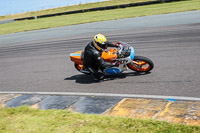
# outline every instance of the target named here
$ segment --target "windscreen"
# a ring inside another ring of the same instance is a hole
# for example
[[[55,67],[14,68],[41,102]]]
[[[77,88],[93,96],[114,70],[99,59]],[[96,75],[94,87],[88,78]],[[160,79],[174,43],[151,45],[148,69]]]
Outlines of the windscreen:
[[[119,58],[125,58],[129,56],[130,56],[131,50],[131,46],[126,43],[122,42],[120,42],[123,47],[122,48],[121,54],[118,55]]]

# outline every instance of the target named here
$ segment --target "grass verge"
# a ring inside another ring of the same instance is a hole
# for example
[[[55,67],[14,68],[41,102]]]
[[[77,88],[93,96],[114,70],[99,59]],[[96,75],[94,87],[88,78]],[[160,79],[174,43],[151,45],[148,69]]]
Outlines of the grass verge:
[[[110,0],[108,1],[99,2],[93,3],[82,4],[71,6],[62,7],[58,8],[55,8],[43,10],[33,12],[29,12],[17,14],[10,15],[4,16],[0,16],[0,21],[3,20],[14,19],[18,18],[31,17],[43,15],[48,14],[50,14],[64,12],[78,10],[80,10],[92,8],[108,6],[115,5],[126,4],[140,2],[153,1],[151,0]]]
[[[99,11],[82,13],[69,15],[58,16],[54,17],[44,18],[32,20],[17,21],[12,23],[2,24],[0,26],[0,35],[2,34],[6,34],[18,32],[28,31],[33,30],[44,29],[48,28],[64,26],[71,25],[86,23],[101,21],[118,19],[134,17],[147,16],[151,15],[164,14],[177,12],[181,12],[195,10],[200,10],[200,1],[198,0],[187,0],[189,1],[184,1],[168,3],[151,5],[142,6],[126,8],[124,9],[119,9],[103,11]]]
[[[26,106],[22,106],[17,108],[0,108],[0,132],[24,133],[31,132],[46,133],[51,132],[62,133],[66,132],[69,133],[73,133],[77,132],[86,133],[92,132],[99,133],[120,133],[124,132],[129,133],[139,132],[144,133],[142,132],[149,133],[161,132],[172,133],[196,133],[200,132],[200,126],[188,126],[180,124],[173,124],[165,122],[158,121],[152,120],[142,120],[127,118],[116,117],[99,115],[92,115],[76,113],[64,110],[42,110],[32,109]]]

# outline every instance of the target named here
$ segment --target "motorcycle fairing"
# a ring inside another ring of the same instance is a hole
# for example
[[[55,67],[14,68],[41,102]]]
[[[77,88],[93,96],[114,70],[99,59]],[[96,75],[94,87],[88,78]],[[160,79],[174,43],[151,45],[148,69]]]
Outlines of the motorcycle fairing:
[[[117,53],[116,55],[117,49],[111,49],[107,52],[103,51],[102,53],[102,57],[105,61],[109,62],[113,62],[113,60],[117,58]],[[79,64],[83,65],[83,62],[81,58],[82,51],[78,51],[78,52],[71,53],[70,55],[71,61],[76,62],[74,63]]]
[[[117,57],[117,49],[111,49],[113,48],[109,49],[106,53],[106,51],[103,51],[101,57],[107,62],[113,62]]]
[[[78,52],[71,53],[70,55],[71,61],[76,62],[74,63],[79,64],[83,65],[83,63],[81,59],[81,55],[82,51],[78,51]]]
[[[131,55],[130,53],[131,60],[133,60],[135,55],[135,51],[133,47],[131,47]]]
[[[117,74],[121,72],[120,69],[116,68],[108,68],[104,70],[105,73],[110,74]]]

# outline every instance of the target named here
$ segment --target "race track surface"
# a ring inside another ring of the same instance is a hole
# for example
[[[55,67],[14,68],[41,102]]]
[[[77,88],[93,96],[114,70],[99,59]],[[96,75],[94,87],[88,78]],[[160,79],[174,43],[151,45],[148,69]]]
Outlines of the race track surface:
[[[144,75],[140,75],[130,70],[120,75],[108,77],[107,81],[100,83],[95,82],[92,78],[86,75],[82,74],[75,70],[73,62],[70,61],[69,54],[73,52],[83,50],[85,45],[89,42],[96,31],[86,34],[79,34],[79,35],[56,37],[52,39],[41,39],[15,43],[9,43],[0,45],[0,91],[14,91],[37,92],[69,92],[92,93],[132,94],[145,95],[177,96],[192,97],[200,98],[200,73],[199,69],[200,63],[200,23],[189,23],[191,24],[170,25],[162,26],[146,27],[124,29],[102,32],[111,41],[123,41],[128,43],[134,47],[136,51],[136,55],[140,55],[148,57],[153,61],[155,66],[151,73]]]

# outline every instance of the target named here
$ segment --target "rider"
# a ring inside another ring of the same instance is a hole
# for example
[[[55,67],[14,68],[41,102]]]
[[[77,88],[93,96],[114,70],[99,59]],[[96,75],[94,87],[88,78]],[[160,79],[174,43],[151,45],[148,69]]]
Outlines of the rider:
[[[104,74],[102,72],[106,67],[110,67],[115,66],[118,64],[114,63],[105,62],[101,56],[102,53],[104,49],[107,49],[107,47],[118,47],[117,43],[116,45],[110,42],[108,42],[105,36],[101,34],[98,34],[94,36],[93,40],[89,43],[88,44],[85,48],[84,53],[84,61],[83,59],[84,66],[87,70],[91,72],[94,77],[99,80],[103,80],[104,78]]]

